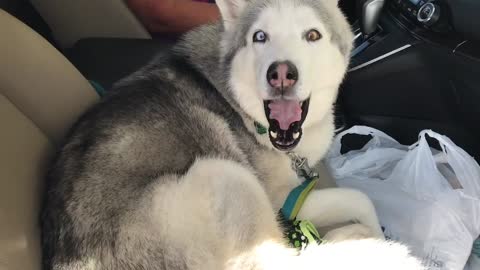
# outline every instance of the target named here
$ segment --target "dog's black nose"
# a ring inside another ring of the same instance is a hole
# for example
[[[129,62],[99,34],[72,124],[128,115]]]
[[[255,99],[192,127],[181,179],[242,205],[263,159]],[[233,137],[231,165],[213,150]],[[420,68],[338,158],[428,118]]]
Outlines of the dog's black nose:
[[[282,90],[290,88],[294,86],[298,79],[298,71],[296,67],[292,62],[288,61],[284,61],[280,62],[276,62],[272,63],[268,69],[267,74],[267,80],[270,86],[278,90]]]

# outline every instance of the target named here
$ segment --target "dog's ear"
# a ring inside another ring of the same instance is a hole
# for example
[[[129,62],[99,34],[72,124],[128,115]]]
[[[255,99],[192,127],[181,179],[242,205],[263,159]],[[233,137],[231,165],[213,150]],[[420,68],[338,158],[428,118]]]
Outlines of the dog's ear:
[[[248,0],[217,0],[216,3],[220,10],[220,11],[225,29],[227,30],[231,29],[232,26],[234,26],[237,19],[240,15],[246,5]]]

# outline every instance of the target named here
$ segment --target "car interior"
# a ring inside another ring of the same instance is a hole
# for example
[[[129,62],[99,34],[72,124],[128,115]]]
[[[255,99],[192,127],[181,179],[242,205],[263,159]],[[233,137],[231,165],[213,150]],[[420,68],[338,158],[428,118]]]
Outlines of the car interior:
[[[0,117],[2,126],[0,136],[0,269],[23,270],[41,269],[41,255],[38,213],[42,203],[42,184],[48,164],[69,128],[86,109],[97,101],[115,82],[140,68],[158,54],[167,53],[177,37],[165,37],[147,31],[123,1],[105,0],[98,1],[52,0],[0,0]],[[476,128],[480,115],[480,20],[477,16],[480,11],[480,0],[341,0],[339,4],[348,18],[355,34],[355,44],[349,71],[344,81],[335,107],[338,128],[345,128],[357,125],[366,125],[383,131],[404,144],[416,142],[419,131],[430,129],[447,136],[478,160],[480,156],[480,129]]]

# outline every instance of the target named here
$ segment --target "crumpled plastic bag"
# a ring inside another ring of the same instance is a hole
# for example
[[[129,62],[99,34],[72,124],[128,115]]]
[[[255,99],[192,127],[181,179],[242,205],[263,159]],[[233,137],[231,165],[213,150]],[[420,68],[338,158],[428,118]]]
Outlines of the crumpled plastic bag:
[[[429,130],[422,131],[419,136],[419,141],[410,147],[402,145],[383,132],[365,126],[356,126],[337,135],[325,160],[327,166],[339,186],[357,189],[368,195],[374,203],[382,227],[387,238],[404,243],[410,247],[414,255],[422,259],[428,270],[463,270],[472,251],[473,242],[480,236],[480,166],[470,155],[456,145],[447,137]],[[346,134],[370,135],[372,139],[361,149],[341,154],[342,140]],[[441,149],[437,150],[430,147],[427,140],[427,136],[437,140]]]

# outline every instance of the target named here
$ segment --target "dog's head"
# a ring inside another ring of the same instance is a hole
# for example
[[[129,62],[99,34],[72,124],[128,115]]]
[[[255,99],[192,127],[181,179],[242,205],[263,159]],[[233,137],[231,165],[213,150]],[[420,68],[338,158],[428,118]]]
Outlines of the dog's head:
[[[267,126],[270,140],[275,148],[286,151],[291,150],[296,146],[309,126],[317,124],[330,114],[341,82],[346,71],[353,37],[348,23],[338,7],[336,0],[216,0],[222,14],[224,30],[221,42],[222,62],[229,75],[229,85],[234,97],[244,111],[260,124]]]

